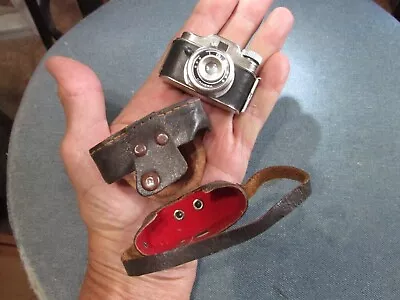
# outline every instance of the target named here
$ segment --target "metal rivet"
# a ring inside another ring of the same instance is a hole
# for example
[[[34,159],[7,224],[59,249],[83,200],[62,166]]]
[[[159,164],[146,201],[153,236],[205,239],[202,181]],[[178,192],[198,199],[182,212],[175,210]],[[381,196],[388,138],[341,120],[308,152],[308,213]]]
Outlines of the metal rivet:
[[[137,144],[134,148],[134,152],[137,157],[139,157],[144,156],[147,152],[147,147],[143,144]]]
[[[201,210],[203,207],[204,206],[202,201],[199,199],[195,199],[193,202],[193,207],[197,210]]]
[[[168,135],[165,133],[159,133],[158,135],[157,133],[156,140],[157,144],[162,145],[168,144],[167,143],[169,139]]]
[[[174,212],[174,216],[177,221],[178,219],[178,221],[183,219],[184,217],[184,212],[181,210],[175,210]]]
[[[144,174],[141,178],[141,183],[144,189],[148,191],[152,191],[158,188],[160,184],[160,179],[159,175],[155,172],[151,172]]]

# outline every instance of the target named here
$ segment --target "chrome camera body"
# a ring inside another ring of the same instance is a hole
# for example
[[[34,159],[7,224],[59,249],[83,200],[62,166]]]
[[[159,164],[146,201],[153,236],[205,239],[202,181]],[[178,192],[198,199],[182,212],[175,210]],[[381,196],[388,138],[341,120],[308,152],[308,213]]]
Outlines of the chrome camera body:
[[[202,37],[189,32],[184,32],[181,37],[174,40],[161,68],[160,76],[170,83],[190,94],[198,97],[211,104],[233,112],[237,114],[245,111],[251,100],[260,79],[257,76],[257,72],[262,60],[261,56],[254,52],[246,49],[242,50],[238,45],[217,35],[211,35]]]

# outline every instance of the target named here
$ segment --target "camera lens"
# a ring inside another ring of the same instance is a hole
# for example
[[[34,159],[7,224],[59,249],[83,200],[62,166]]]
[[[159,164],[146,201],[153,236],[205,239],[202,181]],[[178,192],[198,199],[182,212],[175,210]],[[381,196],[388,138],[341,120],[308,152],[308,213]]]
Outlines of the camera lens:
[[[210,62],[206,64],[206,68],[205,70],[208,75],[213,75],[217,73],[219,68],[217,67],[219,67],[217,63],[213,62]]]
[[[204,81],[208,83],[213,83],[219,81],[224,75],[224,73],[223,62],[216,57],[214,56],[209,55],[201,59],[198,66],[198,71],[200,78]]]
[[[227,53],[215,48],[204,47],[197,49],[189,59],[185,67],[185,81],[192,86],[199,92],[205,94],[216,97],[220,97],[228,91],[233,84],[234,76],[234,64],[231,57]]]

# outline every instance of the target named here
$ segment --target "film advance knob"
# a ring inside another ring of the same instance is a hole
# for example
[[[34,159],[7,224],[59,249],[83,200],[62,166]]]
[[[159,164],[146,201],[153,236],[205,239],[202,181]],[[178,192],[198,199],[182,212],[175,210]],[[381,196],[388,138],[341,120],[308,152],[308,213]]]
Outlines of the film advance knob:
[[[245,57],[252,59],[254,61],[259,65],[260,65],[262,61],[262,57],[257,53],[254,51],[246,49],[245,48],[242,52],[242,55]]]

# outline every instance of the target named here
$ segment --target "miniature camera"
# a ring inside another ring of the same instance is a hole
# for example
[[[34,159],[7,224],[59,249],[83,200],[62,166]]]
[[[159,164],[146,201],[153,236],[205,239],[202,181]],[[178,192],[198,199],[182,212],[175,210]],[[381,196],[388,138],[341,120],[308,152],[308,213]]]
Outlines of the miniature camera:
[[[262,60],[261,56],[255,52],[247,49],[242,50],[238,45],[217,35],[211,35],[202,37],[189,32],[184,32],[181,37],[174,40],[167,54],[160,72],[160,77],[164,78],[169,83],[183,90],[189,94],[196,96],[211,104],[227,110],[232,111],[237,114],[245,111],[251,100],[260,79],[257,76],[257,72]]]

